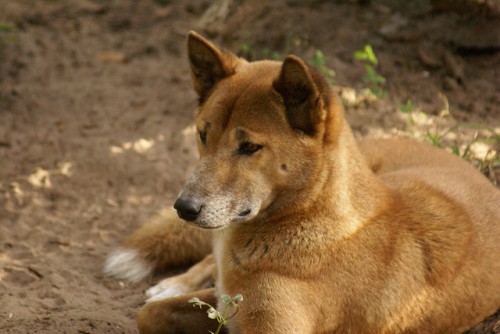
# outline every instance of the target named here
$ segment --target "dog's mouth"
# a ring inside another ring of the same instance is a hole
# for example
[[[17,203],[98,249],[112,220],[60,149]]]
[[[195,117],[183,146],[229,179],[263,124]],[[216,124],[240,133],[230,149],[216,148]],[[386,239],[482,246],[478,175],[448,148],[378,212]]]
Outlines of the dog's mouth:
[[[230,225],[228,224],[227,224],[216,226],[209,225],[196,223],[195,221],[186,221],[186,222],[195,227],[207,230],[211,230],[215,231],[216,230],[220,230],[224,229]]]
[[[239,217],[245,217],[249,215],[252,211],[251,209],[247,209],[243,211],[238,214]]]
[[[197,217],[193,219],[193,217],[189,217],[189,219],[186,219],[180,215],[181,220],[182,219],[191,225],[200,228],[208,230],[221,230],[227,227],[232,223],[242,223],[247,221],[254,217],[253,213],[254,211],[250,208],[244,210],[239,213],[233,219],[229,219],[225,222],[221,224],[222,219],[215,222],[221,225],[214,225],[213,223],[204,221],[203,217]]]
[[[175,202],[174,207],[177,211],[179,217],[192,225],[200,228],[212,230],[225,228],[231,224],[240,224],[251,220],[259,213],[261,205],[261,201],[247,199],[238,203],[234,202],[229,196],[213,196],[213,198],[206,198],[202,199],[187,193],[182,193]]]

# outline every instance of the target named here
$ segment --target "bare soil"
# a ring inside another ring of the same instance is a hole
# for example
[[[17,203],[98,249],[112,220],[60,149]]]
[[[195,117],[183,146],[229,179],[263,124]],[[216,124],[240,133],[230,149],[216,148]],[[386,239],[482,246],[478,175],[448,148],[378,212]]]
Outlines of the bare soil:
[[[191,124],[197,102],[191,86],[185,51],[185,36],[193,28],[249,58],[280,57],[292,52],[310,61],[318,49],[327,57],[324,65],[336,71],[333,81],[346,106],[348,117],[358,137],[399,135],[412,136],[425,140],[429,131],[439,131],[461,126],[442,138],[442,146],[465,148],[476,135],[490,140],[472,145],[480,153],[489,150],[488,156],[471,157],[494,183],[500,181],[500,171],[496,163],[500,122],[500,37],[496,8],[457,12],[424,0],[410,1],[384,0],[364,6],[353,1],[245,1],[220,20],[200,28],[200,18],[210,5],[210,1],[154,1],[144,0],[56,1],[0,0],[0,333],[136,333],[134,315],[143,302],[142,291],[159,278],[136,284],[118,281],[102,276],[101,267],[107,253],[135,228],[164,207],[170,206],[197,157]],[[371,44],[381,62],[377,70],[386,80],[387,98],[375,99],[365,92],[364,65],[352,55],[366,44]],[[398,109],[409,100],[414,104],[414,123]],[[498,314],[478,333],[500,331]],[[443,110],[449,110],[452,116],[443,116]],[[480,130],[479,123],[489,128]]]

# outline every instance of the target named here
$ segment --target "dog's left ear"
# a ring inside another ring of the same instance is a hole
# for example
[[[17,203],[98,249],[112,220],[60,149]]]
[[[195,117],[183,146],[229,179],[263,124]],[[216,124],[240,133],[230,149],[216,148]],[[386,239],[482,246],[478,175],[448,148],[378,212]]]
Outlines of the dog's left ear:
[[[326,113],[329,103],[330,88],[325,79],[298,57],[291,55],[285,58],[278,79],[273,82],[273,88],[282,96],[285,106],[287,119],[291,127],[311,136],[317,134],[319,125],[326,120]]]
[[[194,87],[200,98],[200,101],[203,102],[212,89],[218,82],[234,73],[234,69],[238,59],[234,54],[226,51],[222,51],[213,44],[192,30],[188,36],[188,53],[191,71]]]

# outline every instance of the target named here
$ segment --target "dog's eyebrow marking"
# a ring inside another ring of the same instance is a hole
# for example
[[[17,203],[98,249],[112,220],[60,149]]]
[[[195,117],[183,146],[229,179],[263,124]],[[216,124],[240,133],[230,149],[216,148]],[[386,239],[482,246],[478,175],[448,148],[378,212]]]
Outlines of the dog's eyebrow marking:
[[[236,130],[236,139],[240,141],[245,140],[247,137],[248,139],[248,134],[246,133],[247,132],[241,129],[237,129],[239,130]]]
[[[251,258],[257,250],[258,247],[256,247],[258,246],[254,247],[252,251],[248,254],[247,258]]]
[[[238,254],[235,254],[232,250],[231,252],[231,257],[233,261],[237,266],[241,267],[241,262],[237,255]]]
[[[253,241],[254,240],[253,237],[251,238],[247,241],[243,247],[243,248],[247,248]]]
[[[240,259],[236,253],[232,250],[231,249],[230,256],[235,265],[244,270],[244,271],[248,271],[248,269],[242,264]]]
[[[269,250],[269,245],[267,244],[265,244],[264,249],[259,259],[261,259],[266,255]]]

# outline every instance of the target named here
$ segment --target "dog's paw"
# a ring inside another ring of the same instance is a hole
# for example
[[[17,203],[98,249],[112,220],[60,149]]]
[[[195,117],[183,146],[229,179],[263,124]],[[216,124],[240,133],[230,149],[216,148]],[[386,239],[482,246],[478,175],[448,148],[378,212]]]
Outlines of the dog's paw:
[[[152,302],[177,296],[185,294],[191,291],[190,287],[180,282],[180,277],[175,276],[173,277],[167,278],[161,281],[156,285],[150,288],[145,291],[146,298],[146,303]]]
[[[136,250],[123,248],[118,248],[110,253],[104,265],[103,271],[106,275],[121,279],[127,280],[133,282],[137,282],[145,278],[151,274],[153,270],[153,266],[145,261]]]

